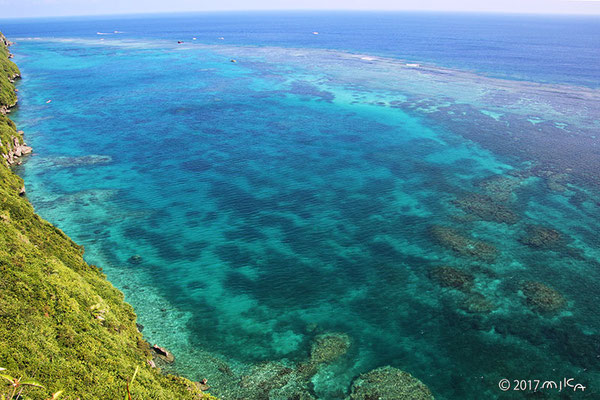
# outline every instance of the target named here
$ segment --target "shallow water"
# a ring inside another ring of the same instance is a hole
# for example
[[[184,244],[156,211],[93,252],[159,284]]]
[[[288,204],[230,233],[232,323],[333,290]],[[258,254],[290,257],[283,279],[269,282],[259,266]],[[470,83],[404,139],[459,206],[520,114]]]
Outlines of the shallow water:
[[[320,49],[187,44],[180,46],[161,40],[22,39],[14,49],[24,77],[19,84],[20,106],[14,117],[36,152],[20,170],[36,211],[86,247],[86,260],[100,266],[136,309],[146,340],[166,346],[178,357],[173,369],[194,379],[208,378],[215,394],[232,399],[237,377],[259,361],[283,359],[292,364],[307,358],[312,338],[326,331],[344,332],[353,339],[348,354],[312,377],[313,391],[321,399],[343,399],[354,376],[374,368],[391,364],[420,378],[441,399],[501,398],[500,378],[555,380],[572,377],[589,387],[583,396],[599,396],[600,319],[598,314],[599,236],[597,121],[600,91],[590,88],[501,80],[462,71],[429,66],[412,67],[397,59]],[[528,281],[541,282],[559,291],[566,300],[555,310],[541,311],[525,299]],[[454,289],[435,280],[435,267],[450,266],[473,274],[468,288]],[[558,231],[560,239],[535,244],[526,237],[537,224]]]

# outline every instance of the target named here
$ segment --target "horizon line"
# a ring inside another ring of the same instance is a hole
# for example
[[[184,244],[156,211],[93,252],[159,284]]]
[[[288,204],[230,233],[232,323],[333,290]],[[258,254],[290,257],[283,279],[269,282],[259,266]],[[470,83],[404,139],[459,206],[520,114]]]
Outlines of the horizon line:
[[[446,14],[467,14],[521,16],[559,16],[600,17],[600,10],[596,13],[572,12],[547,12],[499,11],[487,10],[483,11],[479,10],[427,10],[405,9],[385,9],[380,9],[245,9],[199,10],[165,11],[135,12],[98,13],[90,14],[54,15],[26,17],[18,16],[0,17],[0,20],[29,20],[49,18],[78,18],[101,17],[130,16],[150,16],[192,14],[240,13],[283,12],[295,13],[302,12],[354,12],[358,13],[365,12],[415,13]]]

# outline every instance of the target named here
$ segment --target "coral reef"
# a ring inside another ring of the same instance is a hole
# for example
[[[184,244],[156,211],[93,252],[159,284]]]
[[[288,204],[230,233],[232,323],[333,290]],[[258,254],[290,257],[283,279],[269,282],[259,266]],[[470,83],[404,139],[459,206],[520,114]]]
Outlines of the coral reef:
[[[229,397],[241,400],[278,399],[287,399],[310,400],[315,399],[311,393],[309,387],[310,377],[299,374],[297,370],[286,365],[281,362],[270,361],[258,364],[253,366],[248,373],[242,376],[239,382],[239,387]]]
[[[467,272],[448,266],[442,266],[432,269],[429,274],[429,277],[437,282],[440,286],[456,289],[465,292],[470,291],[473,286],[474,280],[474,276]]]
[[[436,112],[429,113],[428,117],[437,121],[450,130],[458,133],[465,138],[469,139],[497,154],[504,155],[523,162],[535,164],[529,174],[543,179],[550,190],[564,193],[570,183],[578,185],[591,186],[597,191],[600,187],[600,176],[597,172],[600,168],[600,158],[597,154],[597,127],[592,116],[598,113],[598,94],[593,94],[589,104],[592,105],[584,113],[588,115],[567,127],[560,127],[549,121],[534,125],[527,119],[514,114],[498,121],[481,114],[475,106],[467,104],[454,104],[448,107],[439,107]],[[574,96],[566,100],[570,105],[560,105],[563,110],[562,118],[569,118],[566,110],[574,110],[581,100]],[[562,101],[556,93],[548,92],[544,97],[551,102]],[[448,111],[453,111],[454,118],[447,118]],[[510,123],[508,131],[506,123]]]
[[[478,218],[487,221],[510,224],[515,224],[519,219],[518,215],[505,206],[494,201],[491,197],[475,193],[470,193],[453,201],[453,204],[460,208],[465,212]]]
[[[310,388],[311,378],[318,372],[320,367],[331,364],[342,357],[348,350],[351,344],[351,340],[349,336],[343,333],[328,332],[317,336],[313,341],[309,358],[294,366],[288,365],[282,361],[270,361],[254,365],[244,374],[240,378],[236,387],[227,387],[227,398],[248,400],[259,399],[288,399],[309,400],[316,399]]]
[[[514,192],[522,183],[522,179],[501,175],[497,175],[485,179],[479,182],[478,185],[490,198],[497,202],[503,203],[508,202],[512,199]]]
[[[343,333],[326,333],[316,337],[312,345],[310,357],[310,362],[313,364],[328,364],[334,362],[348,351],[351,342],[349,336]]]
[[[112,157],[105,155],[86,155],[84,156],[61,156],[49,157],[41,159],[36,159],[36,162],[39,163],[39,167],[44,169],[53,168],[65,168],[76,167],[100,164],[108,164],[112,162]]]
[[[496,259],[498,252],[496,248],[490,244],[466,237],[456,230],[446,226],[434,225],[429,228],[429,233],[435,241],[441,245],[454,251],[462,255],[476,258],[483,261],[492,262]]]
[[[291,378],[294,370],[281,363],[281,362],[270,361],[254,365],[251,369],[248,374],[241,377],[240,383],[240,387],[246,389],[247,395],[250,398],[261,398],[261,396],[268,396],[269,391],[285,386]]]
[[[566,300],[558,291],[540,282],[529,281],[523,283],[520,288],[526,298],[527,305],[533,310],[542,313],[551,313],[556,312],[566,306]]]
[[[530,247],[538,249],[549,249],[557,246],[561,240],[561,234],[556,230],[548,227],[537,225],[528,225],[526,228],[526,235],[519,239],[520,242]]]
[[[473,291],[474,283],[475,279],[474,275],[469,272],[448,266],[440,266],[432,269],[429,273],[429,277],[443,287],[454,289],[464,293],[461,295],[462,299],[459,303],[460,308],[470,313],[488,313],[497,308],[495,304],[489,300],[483,294]]]
[[[562,172],[558,172],[550,170],[540,169],[542,168],[535,168],[532,172],[538,177],[543,179],[550,190],[561,193],[566,191],[568,182],[570,177],[568,173]]]
[[[386,366],[371,371],[361,375],[353,382],[350,395],[347,400],[432,400],[433,396],[427,386],[417,379],[408,373],[392,367]]]
[[[488,313],[496,309],[496,305],[489,300],[483,295],[480,293],[474,292],[470,292],[460,305],[461,308],[466,311],[472,313]]]

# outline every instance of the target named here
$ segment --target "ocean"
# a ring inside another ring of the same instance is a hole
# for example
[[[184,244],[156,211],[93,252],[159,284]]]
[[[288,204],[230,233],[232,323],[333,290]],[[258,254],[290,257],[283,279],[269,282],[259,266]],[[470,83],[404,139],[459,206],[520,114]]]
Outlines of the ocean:
[[[135,309],[146,339],[172,350],[177,362],[163,368],[199,380],[207,377],[213,393],[224,399],[346,398],[356,377],[378,367],[391,366],[406,371],[426,384],[437,399],[531,398],[536,380],[581,383],[586,391],[562,388],[562,395],[592,398],[600,397],[600,315],[598,311],[600,272],[600,175],[600,19],[593,17],[364,12],[259,12],[0,20],[0,28],[15,44],[11,49],[24,78],[18,82],[19,106],[11,115],[35,152],[18,170],[36,211],[86,248],[86,261],[99,266]],[[544,387],[542,396],[558,396],[558,389]],[[503,391],[503,379],[509,379],[510,392]]]

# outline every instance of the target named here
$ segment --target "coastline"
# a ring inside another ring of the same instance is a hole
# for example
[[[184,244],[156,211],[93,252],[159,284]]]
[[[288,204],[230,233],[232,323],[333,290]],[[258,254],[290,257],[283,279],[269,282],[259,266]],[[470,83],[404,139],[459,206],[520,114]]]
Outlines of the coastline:
[[[131,306],[125,302],[123,294],[108,281],[100,268],[86,263],[83,259],[83,248],[75,243],[60,230],[38,216],[27,198],[23,180],[12,171],[11,166],[19,164],[33,149],[24,142],[23,134],[7,116],[18,103],[14,84],[20,73],[8,48],[13,43],[0,34],[0,91],[0,151],[4,161],[0,167],[0,193],[3,197],[0,210],[0,272],[2,279],[0,286],[0,366],[13,376],[36,379],[43,387],[25,392],[34,398],[45,398],[61,390],[67,398],[119,398],[131,391],[131,395],[159,399],[217,399],[201,389],[208,389],[183,377],[163,374],[152,359],[172,362],[172,355],[162,348],[148,344],[143,338],[136,323],[136,316]]]
[[[155,365],[166,366],[174,361],[173,355],[163,348],[149,345],[141,336],[142,326],[136,324],[136,316],[132,307],[124,301],[122,293],[111,285],[99,268],[82,261],[83,249],[72,241],[62,232],[33,213],[33,209],[26,197],[22,180],[8,168],[21,163],[23,156],[32,152],[31,148],[24,143],[22,131],[17,131],[14,124],[3,114],[4,119],[11,122],[15,136],[11,136],[4,156],[6,163],[1,169],[21,184],[19,201],[30,210],[31,218],[42,223],[76,250],[76,254],[67,254],[79,264],[76,272],[68,271],[71,280],[79,281],[78,272],[85,271],[84,280],[91,275],[95,285],[102,286],[99,290],[90,289],[88,295],[94,297],[86,302],[85,306],[71,304],[68,312],[91,321],[95,328],[105,329],[129,336],[125,342],[111,349],[113,357],[123,358],[124,348],[136,351],[128,359],[129,369],[103,371],[111,376],[111,383],[101,387],[87,386],[84,391],[74,391],[83,398],[115,398],[120,395],[128,379],[138,367],[145,380],[138,379],[134,389],[144,381],[145,398],[167,399],[179,399],[194,398],[217,399],[205,391],[211,389],[205,381],[197,382],[171,375],[163,375]],[[271,361],[251,366],[249,374],[240,376],[232,375],[232,388],[220,388],[228,394],[222,399],[260,399],[272,392],[285,397],[309,400],[316,399],[309,388],[311,378],[322,368],[345,356],[351,345],[351,340],[346,334],[337,332],[326,332],[318,335],[312,344],[309,357],[295,366],[282,361]],[[368,399],[375,393],[385,393],[390,396],[411,396],[410,398],[427,400],[434,398],[429,389],[420,381],[408,373],[389,366],[383,366],[357,376],[347,391],[349,399]],[[88,374],[72,377],[63,375],[57,369],[56,374],[43,375],[52,385],[53,390],[62,390],[72,394],[77,385],[88,381]],[[24,366],[31,361],[26,354],[10,363],[7,355],[0,351],[0,365],[11,372],[42,379],[31,370],[39,371],[42,367]],[[89,364],[89,355],[69,350],[69,355],[79,359],[76,364]],[[75,336],[86,334],[73,328],[67,335],[66,342],[70,348],[76,341]],[[49,307],[42,307],[43,318],[52,319],[55,315]],[[57,358],[61,355],[64,337],[59,332]],[[5,341],[10,345],[9,337],[0,330],[0,344]],[[74,304],[80,300],[77,296],[69,297],[64,300]],[[2,219],[7,222],[11,221],[11,212]],[[17,102],[6,108],[6,115]],[[5,293],[0,290],[0,302],[5,301],[2,297]],[[67,273],[61,269],[57,274]],[[37,323],[28,321],[32,326]]]
[[[189,49],[173,44],[164,50],[149,38],[134,49],[78,43],[19,43],[13,50],[23,73],[18,109],[11,115],[38,153],[16,172],[28,183],[29,198],[39,214],[61,228],[86,249],[86,261],[99,265],[135,308],[146,340],[164,345],[177,354],[177,361],[167,370],[197,380],[207,377],[214,393],[223,399],[255,398],[233,395],[241,381],[259,387],[271,377],[297,367],[294,362],[272,363],[258,369],[256,353],[268,361],[290,354],[293,361],[305,360],[315,336],[330,331],[349,334],[353,356],[314,377],[314,397],[345,398],[352,381],[366,370],[390,363],[411,372],[444,398],[498,397],[498,374],[518,375],[524,365],[536,376],[553,376],[553,370],[594,382],[593,351],[597,343],[598,321],[592,318],[597,290],[587,284],[597,271],[598,250],[594,248],[598,208],[585,171],[597,171],[592,124],[584,122],[598,104],[575,87],[532,86],[531,82],[501,82],[453,71],[406,68],[401,64],[322,51],[265,50],[265,63],[252,51],[229,47],[219,52]],[[322,266],[322,254],[362,256],[357,260],[341,260]],[[166,157],[164,147],[187,142],[187,152]],[[345,305],[335,301],[346,293],[359,294]],[[447,370],[461,371],[461,378],[444,381]],[[302,127],[302,114],[323,122]],[[504,350],[495,360],[478,358],[500,348]],[[421,117],[423,123],[402,124],[406,115]],[[298,203],[275,207],[282,194]],[[253,139],[260,138],[261,145],[238,154]],[[293,290],[294,297],[272,284],[280,281]],[[226,363],[209,362],[209,357],[221,357]],[[318,308],[331,295],[331,307]],[[376,354],[369,344],[382,342]],[[427,323],[411,316],[429,316]],[[328,219],[334,209],[341,217]],[[397,307],[387,308],[390,296]],[[162,101],[149,103],[159,93]],[[359,308],[361,300],[372,307]],[[377,333],[369,323],[382,327]]]
[[[13,56],[8,49],[13,43],[9,41],[0,32],[0,43],[2,56],[7,58],[2,64],[2,68],[5,73],[0,78],[1,91],[0,102],[0,115],[5,116],[11,112],[11,109],[17,105],[18,100],[14,86],[15,81],[20,78],[20,72],[14,63],[10,62]],[[25,143],[23,137],[23,131],[17,131],[15,126],[9,123],[8,127],[3,132],[2,138],[3,140],[2,155],[6,164],[9,165],[20,164],[19,158],[32,152],[32,148]],[[14,128],[14,135],[9,131]],[[24,194],[24,186],[23,188],[20,194]]]

